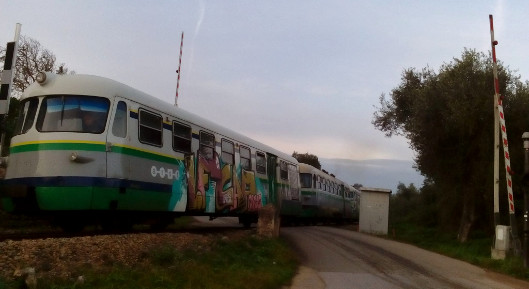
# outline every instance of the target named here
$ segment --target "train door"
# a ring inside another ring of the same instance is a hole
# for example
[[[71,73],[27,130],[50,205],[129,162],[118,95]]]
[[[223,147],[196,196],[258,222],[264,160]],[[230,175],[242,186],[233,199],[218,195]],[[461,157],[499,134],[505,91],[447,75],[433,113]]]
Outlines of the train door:
[[[267,174],[269,190],[269,197],[270,203],[271,203],[279,207],[281,203],[279,197],[277,193],[277,189],[276,185],[277,179],[276,171],[277,165],[277,156],[267,153]]]
[[[107,136],[106,146],[107,156],[107,178],[117,187],[110,203],[111,209],[126,209],[126,189],[125,180],[129,178],[130,170],[130,158],[122,152],[130,145],[130,130],[128,121],[129,107],[124,98],[116,97],[113,104]]]

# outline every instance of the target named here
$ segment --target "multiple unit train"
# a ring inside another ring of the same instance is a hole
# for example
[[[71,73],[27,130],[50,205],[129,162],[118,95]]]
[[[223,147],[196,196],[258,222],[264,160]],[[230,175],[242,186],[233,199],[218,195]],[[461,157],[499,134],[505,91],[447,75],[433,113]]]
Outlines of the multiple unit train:
[[[303,220],[310,221],[355,219],[358,215],[358,191],[345,183],[308,165],[300,163],[293,157],[123,84],[106,78],[87,75],[57,75],[39,72],[36,82],[26,89],[21,99],[21,110],[11,146],[5,180],[0,180],[0,210],[30,214],[46,214],[54,217],[59,224],[68,229],[79,228],[90,222],[95,222],[108,226],[125,226],[149,220],[158,226],[166,225],[179,215],[237,216],[246,227],[257,220],[258,210],[269,202],[279,206],[281,215],[285,220]]]

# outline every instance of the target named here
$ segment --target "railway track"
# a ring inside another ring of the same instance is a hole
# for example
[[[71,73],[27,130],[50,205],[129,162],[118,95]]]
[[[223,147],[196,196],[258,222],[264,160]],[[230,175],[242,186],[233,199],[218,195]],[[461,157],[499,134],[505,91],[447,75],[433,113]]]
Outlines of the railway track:
[[[16,241],[25,240],[45,239],[50,238],[63,238],[86,237],[105,235],[143,234],[168,233],[185,233],[206,234],[227,232],[237,230],[244,230],[239,223],[232,218],[221,218],[210,221],[208,217],[194,217],[193,221],[186,225],[171,225],[165,229],[152,229],[147,225],[137,225],[129,230],[105,230],[98,226],[87,226],[84,230],[77,232],[66,232],[59,228],[50,226],[30,227],[21,229],[5,228],[0,227],[0,242],[8,240]]]

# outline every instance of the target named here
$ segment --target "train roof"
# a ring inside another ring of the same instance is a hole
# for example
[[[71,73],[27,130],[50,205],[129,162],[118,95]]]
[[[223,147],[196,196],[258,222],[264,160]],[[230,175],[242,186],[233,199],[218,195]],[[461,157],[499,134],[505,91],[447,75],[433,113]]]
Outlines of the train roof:
[[[283,159],[293,163],[297,163],[296,159],[289,155],[234,131],[219,125],[202,117],[189,112],[127,85],[111,79],[99,76],[79,74],[69,75],[61,75],[46,73],[46,81],[42,84],[36,82],[30,85],[23,93],[21,100],[35,96],[65,94],[84,95],[107,97],[113,97],[118,96],[141,104],[145,106],[184,121],[194,124],[212,132],[218,133],[224,136],[238,141],[245,145],[273,154]]]
[[[300,174],[301,173],[311,173],[319,175],[328,179],[334,180],[339,183],[342,184],[349,186],[350,185],[340,179],[336,178],[329,174],[324,172],[321,170],[311,165],[303,163],[299,163]]]

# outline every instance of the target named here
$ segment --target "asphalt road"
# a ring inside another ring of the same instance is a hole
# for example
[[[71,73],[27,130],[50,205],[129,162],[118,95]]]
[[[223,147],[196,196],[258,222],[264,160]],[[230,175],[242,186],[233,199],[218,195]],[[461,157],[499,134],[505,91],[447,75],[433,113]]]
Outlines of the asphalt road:
[[[521,281],[504,275],[488,272],[478,267],[412,246],[348,230],[338,228],[318,226],[310,227],[293,227],[281,228],[281,236],[290,241],[299,252],[301,256],[303,265],[290,288],[325,288],[329,289],[342,288],[352,289],[357,288],[367,289],[372,288],[421,288],[473,288],[486,289],[529,288],[529,282]]]

